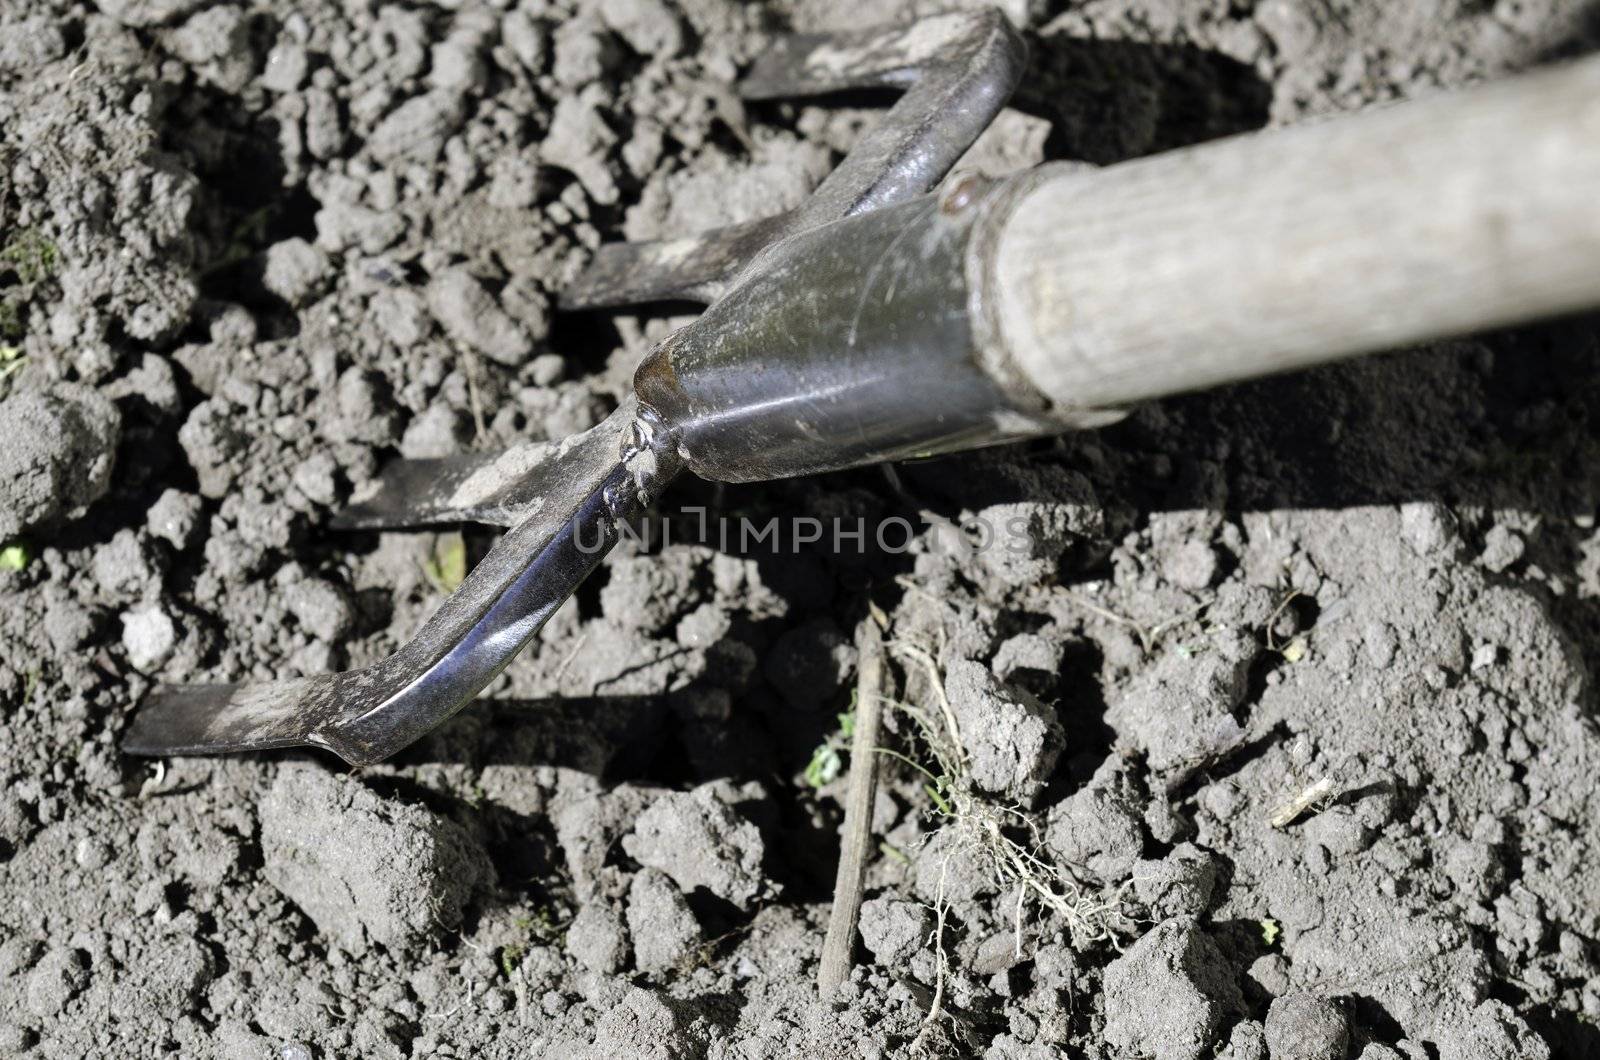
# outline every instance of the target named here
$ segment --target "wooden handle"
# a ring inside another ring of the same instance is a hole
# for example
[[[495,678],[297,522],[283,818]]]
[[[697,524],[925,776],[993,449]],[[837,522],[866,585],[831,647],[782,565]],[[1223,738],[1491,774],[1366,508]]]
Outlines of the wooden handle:
[[[1592,59],[1483,87],[1312,124],[1238,137],[1109,167],[1046,166],[1029,175],[1001,220],[986,269],[992,320],[1016,367],[1063,410],[1103,408],[1319,363],[1404,344],[1600,306],[1600,59]]]

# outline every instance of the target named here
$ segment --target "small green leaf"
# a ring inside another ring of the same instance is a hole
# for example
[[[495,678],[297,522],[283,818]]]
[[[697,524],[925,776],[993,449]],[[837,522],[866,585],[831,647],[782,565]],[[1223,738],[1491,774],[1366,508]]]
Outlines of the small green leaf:
[[[516,970],[522,961],[526,951],[526,945],[519,943],[515,943],[502,948],[500,955],[500,965],[504,975],[508,979],[513,978]]]
[[[467,572],[466,547],[463,535],[457,531],[439,535],[435,543],[432,556],[424,562],[424,573],[432,584],[441,592],[447,594],[454,592],[464,582]]]
[[[813,788],[820,788],[837,778],[842,768],[842,763],[837,750],[829,743],[824,743],[815,750],[803,774],[804,781]]]
[[[1263,943],[1268,947],[1274,946],[1281,934],[1282,929],[1280,923],[1274,919],[1269,918],[1259,921]]]
[[[940,813],[948,815],[951,811],[951,805],[940,790],[943,786],[942,780],[937,783],[924,784],[924,789],[936,805]]]
[[[0,546],[0,570],[14,572],[20,572],[28,566],[32,558],[31,550],[23,542],[16,541]]]
[[[19,346],[7,344],[0,344],[0,383],[4,383],[11,376],[20,371],[27,364],[27,359]],[[0,389],[0,397],[5,397],[5,389]]]
[[[903,864],[910,864],[910,859],[903,851],[886,841],[880,841],[878,845],[880,852],[889,858]]]
[[[838,714],[837,717],[841,734],[847,740],[852,739],[854,734],[856,717],[854,709],[847,712]]]

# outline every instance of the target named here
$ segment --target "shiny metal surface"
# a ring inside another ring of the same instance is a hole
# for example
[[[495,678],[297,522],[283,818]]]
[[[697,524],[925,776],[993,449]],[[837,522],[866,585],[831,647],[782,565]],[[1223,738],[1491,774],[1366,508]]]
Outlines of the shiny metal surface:
[[[407,645],[375,666],[336,674],[264,683],[162,688],[145,700],[124,740],[123,749],[131,754],[185,754],[310,745],[327,747],[355,766],[381,761],[463,708],[527,643],[616,543],[618,523],[637,514],[676,472],[673,465],[637,443],[637,413],[630,403],[596,428],[558,450],[536,471],[540,487],[521,521],[504,536]]]
[[[723,481],[756,481],[961,450],[1059,431],[1065,427],[1041,397],[1021,388],[1004,388],[980,361],[974,338],[967,267],[969,245],[986,200],[975,178],[941,196],[928,196],[842,220],[787,239],[772,249],[727,295],[659,348],[634,379],[638,398],[670,424],[684,465],[700,477]]]

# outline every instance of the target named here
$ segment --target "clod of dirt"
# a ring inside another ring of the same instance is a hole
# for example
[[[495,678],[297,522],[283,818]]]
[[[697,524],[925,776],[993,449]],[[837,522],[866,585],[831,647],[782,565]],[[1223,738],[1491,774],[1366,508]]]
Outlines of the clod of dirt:
[[[3,100],[5,137],[12,147],[31,145],[11,173],[16,188],[39,189],[38,204],[30,210],[37,279],[35,296],[59,285],[60,299],[50,305],[49,330],[52,341],[73,346],[73,363],[85,381],[100,382],[116,367],[116,355],[110,348],[113,321],[131,338],[155,344],[169,339],[190,319],[199,297],[194,275],[198,181],[162,145],[162,117],[170,98],[98,60],[78,61],[69,58],[40,77],[25,79]],[[50,151],[30,149],[47,143]]]
[[[1129,1054],[1160,1060],[1198,1060],[1216,1042],[1225,1014],[1243,1006],[1238,989],[1216,945],[1192,920],[1179,918],[1162,922],[1106,967],[1104,975],[1105,1040],[1114,1047]]]
[[[141,672],[150,672],[156,669],[171,656],[178,640],[178,629],[172,618],[160,604],[149,604],[127,612],[122,617],[122,642],[130,663]]]
[[[708,1041],[706,1030],[699,1020],[685,1016],[663,996],[634,986],[598,1022],[593,1046],[577,1054],[577,1060],[610,1060],[617,1057],[627,1057],[639,1060],[682,1060],[704,1056]],[[685,1012],[694,1011],[685,1005]]]
[[[559,84],[572,89],[580,88],[601,78],[618,63],[620,56],[614,40],[593,18],[579,17],[563,21],[553,33],[553,75]]]
[[[18,848],[34,834],[38,826],[20,798],[13,792],[0,793],[0,841],[14,849]],[[0,976],[16,973],[31,965],[36,956],[36,945],[28,940],[13,938],[0,945]]]
[[[634,942],[635,963],[640,970],[648,972],[670,968],[685,958],[701,941],[700,925],[680,890],[666,874],[655,869],[647,868],[635,875],[627,894],[626,917],[629,932]]]
[[[99,6],[106,15],[129,27],[150,27],[174,22],[203,6],[206,0],[105,0]]]
[[[1350,1029],[1345,1014],[1336,1002],[1307,993],[1292,993],[1272,1000],[1265,1022],[1265,1036],[1271,1056],[1277,1060],[1342,1060],[1348,1052]]]
[[[447,139],[459,129],[466,116],[465,99],[459,91],[440,89],[412,98],[395,109],[377,126],[368,140],[368,149],[378,161],[386,163],[404,160],[428,162],[436,158],[442,150]]]
[[[1509,569],[1521,559],[1526,550],[1526,544],[1516,531],[1502,524],[1498,524],[1489,529],[1484,538],[1484,548],[1478,561],[1491,572],[1501,573]]]
[[[958,820],[947,824],[932,834],[917,855],[914,864],[916,894],[928,904],[949,903],[960,907],[968,906],[982,898],[996,893],[997,887],[991,862],[984,847],[988,837],[977,824]]]
[[[1455,519],[1445,506],[1436,502],[1418,501],[1400,505],[1401,531],[1407,542],[1420,558],[1439,558],[1448,551],[1456,541]]]
[[[226,91],[238,92],[250,81],[255,71],[255,58],[251,44],[250,20],[245,12],[233,7],[213,6],[194,15],[172,34],[170,41],[173,52],[196,70],[200,77]]]
[[[389,382],[381,375],[353,366],[340,375],[337,386],[337,404],[342,420],[341,431],[347,439],[374,445],[391,444],[398,435],[401,420]]]
[[[607,903],[596,901],[582,907],[567,927],[565,941],[568,952],[578,963],[592,971],[607,975],[616,974],[624,968],[628,954],[628,936],[622,915]]]
[[[118,530],[111,540],[95,550],[92,562],[94,578],[102,594],[109,599],[135,599],[142,596],[160,573],[160,561],[147,538],[139,532],[131,529]]]
[[[640,55],[670,58],[679,52],[683,44],[683,29],[672,9],[660,0],[601,0],[597,10],[602,21],[634,51]]]
[[[1217,1052],[1218,1060],[1268,1060],[1269,1056],[1264,1030],[1259,1022],[1245,1020],[1236,1024],[1230,1033],[1227,1043]],[[1362,1060],[1381,1060],[1363,1055]]]
[[[461,827],[425,809],[382,797],[352,778],[334,776],[314,765],[291,765],[282,770],[261,805],[261,841],[266,879],[307,914],[329,940],[351,952],[362,953],[374,942],[398,952],[408,951],[460,923],[465,908],[493,874],[483,851]]]
[[[0,74],[23,73],[59,59],[67,50],[67,41],[59,26],[50,17],[36,17],[7,24],[5,34],[0,39]]]
[[[1061,863],[1107,883],[1114,883],[1126,878],[1143,851],[1142,815],[1132,801],[1118,791],[1103,787],[1083,788],[1053,807],[1048,815],[1044,838],[1045,844]]]
[[[433,277],[427,288],[428,309],[451,337],[498,363],[514,367],[526,360],[531,354],[536,338],[501,308],[499,304],[478,279],[465,269],[451,268]]]
[[[673,792],[662,795],[640,815],[632,833],[622,839],[623,850],[639,864],[663,871],[686,892],[700,887],[740,908],[748,909],[756,898],[772,893],[774,886],[763,874],[764,843],[759,829],[725,801],[726,787],[712,782],[686,793]]]
[[[968,753],[969,777],[979,789],[1025,807],[1032,807],[1053,770],[1066,742],[1054,711],[1027,692],[1006,686],[981,664],[957,659],[947,667],[944,687]]]
[[[151,947],[141,965],[141,975],[136,989],[120,1002],[113,1000],[113,1009],[121,1008],[151,1010],[159,1012],[186,1011],[216,978],[219,970],[216,958],[207,946],[195,938],[181,935],[166,935]]]
[[[6,538],[66,518],[75,518],[108,490],[122,420],[114,404],[90,387],[60,382],[47,390],[20,392],[0,403],[0,490],[0,538]]]
[[[1135,894],[1155,917],[1164,919],[1176,916],[1196,916],[1204,912],[1210,902],[1217,878],[1217,866],[1214,857],[1190,843],[1179,843],[1164,859],[1136,861],[1132,871]]]
[[[932,914],[924,904],[881,895],[867,901],[861,905],[859,924],[863,942],[879,964],[889,968],[904,968],[911,957],[927,942],[932,925]]]
[[[673,545],[656,555],[622,557],[612,563],[610,580],[600,593],[601,610],[607,621],[623,629],[634,628],[653,635],[661,632],[688,610],[696,596],[696,574],[703,561],[699,550]]]
[[[607,156],[619,138],[604,121],[599,108],[603,94],[593,86],[580,93],[563,96],[556,105],[549,130],[541,148],[541,158],[549,164],[570,171],[595,202],[607,205],[617,202],[620,194],[614,169]]]
[[[446,457],[460,452],[465,448],[471,432],[471,420],[464,411],[438,402],[412,420],[402,436],[399,447],[402,456],[408,459],[425,459]]]
[[[995,674],[1003,681],[1041,696],[1047,695],[1057,683],[1065,652],[1061,642],[1036,633],[1022,633],[1005,640],[996,652],[992,664]]]
[[[347,593],[337,585],[319,578],[306,578],[291,583],[284,592],[284,603],[301,627],[320,639],[331,642],[339,642],[351,628],[355,617],[354,608]]]
[[[1000,586],[1016,588],[1054,580],[1064,555],[1080,539],[1099,537],[1103,531],[1103,512],[1088,482],[1079,474],[1069,480],[1079,493],[1063,495],[1061,499],[1045,502],[1029,501],[991,505],[977,513],[994,535],[993,544],[977,551],[978,566]]]
[[[96,612],[69,598],[54,600],[45,613],[43,627],[47,637],[58,652],[65,654],[77,650],[93,636],[99,627],[98,616]]]
[[[756,146],[755,156],[731,156],[719,151],[710,152],[693,171],[663,172],[645,190],[640,202],[628,209],[626,232],[629,239],[677,238],[754,219],[799,206],[833,166],[828,152],[816,144],[781,133],[762,139]]]
[[[275,244],[266,250],[263,266],[262,282],[265,289],[294,307],[300,307],[314,300],[321,292],[330,278],[331,265],[327,254],[320,248],[302,238],[293,238]]]
[[[186,549],[192,542],[199,523],[202,506],[199,497],[169,488],[162,493],[147,514],[146,527],[151,535],[165,540],[180,552]]]
[[[1490,1000],[1482,1003],[1462,1023],[1438,1032],[1437,1041],[1439,1060],[1550,1060],[1551,1050],[1544,1040],[1513,1010],[1502,1001]]]
[[[1191,650],[1170,650],[1130,685],[1124,695],[1108,708],[1105,720],[1130,744],[1147,755],[1150,768],[1157,773],[1191,772],[1230,753],[1246,740],[1246,732],[1234,715],[1245,695],[1250,667],[1260,650],[1253,640],[1239,633],[1225,630],[1214,634],[1194,658]]]
[[[179,431],[178,440],[198,479],[200,493],[205,497],[220,498],[228,494],[246,462],[250,444],[249,436],[239,428],[237,415],[222,398],[214,398],[197,404]]]
[[[635,825],[640,813],[657,796],[654,790],[625,784],[613,790],[570,802],[557,811],[554,822],[557,837],[576,896],[585,903],[595,896],[600,886],[602,867],[618,838]]]
[[[25,986],[26,1006],[29,1013],[41,1019],[50,1019],[56,1016],[87,987],[90,981],[90,967],[83,952],[70,946],[50,950],[28,975]]]
[[[767,679],[793,708],[815,711],[838,693],[855,664],[855,649],[833,621],[826,619],[816,619],[789,630],[779,637],[765,660],[764,671]]]
[[[1218,552],[1209,542],[1192,539],[1180,543],[1165,552],[1160,558],[1162,574],[1168,581],[1181,588],[1196,591],[1206,589],[1214,583],[1220,570],[1221,562]]]

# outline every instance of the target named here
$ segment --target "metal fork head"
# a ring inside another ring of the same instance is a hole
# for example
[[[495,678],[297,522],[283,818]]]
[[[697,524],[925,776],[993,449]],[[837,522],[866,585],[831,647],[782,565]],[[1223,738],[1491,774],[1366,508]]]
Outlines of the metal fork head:
[[[896,89],[904,93],[799,210],[689,239],[603,247],[560,299],[568,310],[686,297],[714,305],[713,312],[653,355],[638,379],[655,404],[627,402],[603,424],[562,446],[533,446],[446,461],[397,461],[334,525],[371,528],[477,521],[511,528],[406,646],[376,665],[342,673],[246,685],[201,685],[159,689],[142,704],[122,744],[128,753],[153,755],[203,753],[308,745],[328,748],[355,766],[380,761],[414,741],[468,704],[532,638],[616,542],[619,524],[637,513],[670,482],[688,455],[711,477],[763,478],[841,464],[839,458],[809,461],[804,452],[838,451],[841,420],[800,421],[784,442],[783,455],[740,475],[736,459],[710,460],[685,440],[735,428],[740,409],[760,405],[762,385],[794,388],[797,379],[746,373],[707,408],[704,386],[684,403],[658,385],[695,343],[710,344],[759,314],[762,294],[784,270],[784,249],[804,255],[825,226],[878,213],[861,238],[873,238],[931,208],[911,201],[934,187],[1001,109],[1023,71],[1025,46],[1004,18],[993,12],[941,16],[910,25],[843,35],[796,36],[777,39],[738,86],[750,100],[802,97],[860,88]],[[849,464],[907,454],[904,422],[850,451]],[[847,384],[876,395],[865,407],[888,409],[892,393],[860,388],[868,367]],[[850,280],[825,269],[807,281],[832,285]],[[900,277],[906,269],[891,265],[880,276]],[[922,338],[940,342],[937,328]]]

